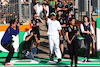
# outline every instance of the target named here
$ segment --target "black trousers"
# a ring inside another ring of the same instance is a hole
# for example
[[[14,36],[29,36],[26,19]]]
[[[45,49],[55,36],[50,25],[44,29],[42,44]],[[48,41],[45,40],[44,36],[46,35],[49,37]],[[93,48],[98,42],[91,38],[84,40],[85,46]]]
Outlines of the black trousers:
[[[14,53],[14,49],[12,45],[11,47],[11,43],[7,43],[5,44],[1,43],[1,44],[5,49],[9,51],[9,53],[7,57],[6,58],[6,62],[10,62],[11,58],[12,58]]]
[[[71,44],[68,44],[68,48],[71,60],[73,60],[73,56],[75,60],[75,64],[77,64],[78,55],[77,54],[78,48],[77,39],[74,39]]]
[[[84,38],[85,36],[85,42],[87,45],[87,49],[85,49],[84,53],[85,53],[84,57],[87,57],[88,60],[90,57],[90,43],[92,43],[92,39],[91,35],[85,34]]]
[[[90,57],[90,43],[92,43],[92,38],[90,37],[86,37],[89,39],[85,39],[85,41],[87,45],[87,50],[86,48],[84,52],[85,52],[84,58],[85,57],[87,57],[88,60]]]

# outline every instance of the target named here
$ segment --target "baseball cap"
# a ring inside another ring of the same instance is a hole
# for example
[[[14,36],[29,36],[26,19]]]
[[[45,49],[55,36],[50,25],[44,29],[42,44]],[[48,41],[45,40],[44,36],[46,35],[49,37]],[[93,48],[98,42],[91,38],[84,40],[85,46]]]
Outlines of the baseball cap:
[[[55,16],[57,15],[53,12],[50,14]]]

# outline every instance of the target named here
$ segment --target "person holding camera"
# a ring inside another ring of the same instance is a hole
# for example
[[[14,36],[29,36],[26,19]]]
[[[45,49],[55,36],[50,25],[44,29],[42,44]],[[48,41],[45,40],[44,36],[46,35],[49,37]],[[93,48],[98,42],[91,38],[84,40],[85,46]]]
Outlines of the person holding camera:
[[[13,57],[14,51],[14,47],[10,44],[15,41],[12,40],[12,35],[16,35],[15,36],[19,33],[19,23],[17,24],[15,19],[11,19],[13,20],[10,20],[9,24],[10,22],[10,25],[5,32],[1,40],[1,44],[5,49],[9,51],[9,53],[7,57],[6,58],[5,62],[5,66],[9,66],[10,64],[9,63],[12,57]],[[15,27],[16,29],[17,30],[14,29]]]
[[[33,61],[34,57],[33,55],[36,51],[37,53],[37,46],[36,48],[34,44],[36,39],[37,42],[38,38],[35,36],[34,35],[32,29],[30,32],[30,35],[26,36],[25,41],[23,46],[22,55],[22,59],[32,59]]]
[[[77,61],[78,57],[77,52],[78,54],[77,50],[78,52],[78,46],[77,35],[79,35],[78,27],[75,25],[75,18],[70,18],[69,21],[69,26],[66,27],[65,32],[66,30],[66,35],[68,47],[69,52],[71,60],[71,67],[73,66],[73,56],[76,56],[74,57],[75,61],[75,67],[77,67]]]

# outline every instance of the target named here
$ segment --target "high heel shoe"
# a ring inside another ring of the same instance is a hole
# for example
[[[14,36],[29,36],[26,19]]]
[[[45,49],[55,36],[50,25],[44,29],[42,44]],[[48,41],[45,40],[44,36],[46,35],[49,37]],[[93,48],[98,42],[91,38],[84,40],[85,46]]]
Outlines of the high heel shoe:
[[[71,61],[71,67],[73,66],[73,61]]]

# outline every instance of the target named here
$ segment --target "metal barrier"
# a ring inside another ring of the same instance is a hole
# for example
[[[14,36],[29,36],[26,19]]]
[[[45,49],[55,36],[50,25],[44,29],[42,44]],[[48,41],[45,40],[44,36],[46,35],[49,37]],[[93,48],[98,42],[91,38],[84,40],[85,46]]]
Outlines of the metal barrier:
[[[6,0],[8,1],[4,0],[4,2],[1,1],[0,4],[0,24],[5,24],[9,23],[10,20],[15,18],[19,21],[17,22],[29,22],[31,18],[31,0],[29,0],[29,2],[24,3],[26,2],[22,2],[25,0]]]

